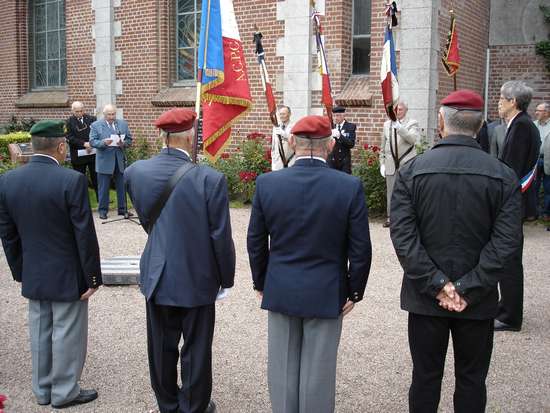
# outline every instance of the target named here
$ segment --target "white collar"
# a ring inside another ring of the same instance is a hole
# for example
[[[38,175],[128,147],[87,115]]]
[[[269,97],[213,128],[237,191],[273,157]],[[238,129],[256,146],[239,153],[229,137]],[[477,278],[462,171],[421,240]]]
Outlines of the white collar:
[[[164,144],[163,149],[172,149],[177,150],[184,153],[185,154],[190,158],[190,154],[185,150],[180,148],[173,147],[169,147],[165,145]]]
[[[52,156],[45,154],[36,153],[32,156],[40,156],[49,158],[53,160],[59,165],[60,165],[58,160],[56,159]]]
[[[326,163],[326,160],[324,158],[316,156],[299,156],[295,158],[297,160],[295,161],[302,159],[313,159],[321,161],[325,163]]]
[[[522,113],[521,111],[517,113],[507,124],[507,128],[509,128],[514,119],[520,114]]]

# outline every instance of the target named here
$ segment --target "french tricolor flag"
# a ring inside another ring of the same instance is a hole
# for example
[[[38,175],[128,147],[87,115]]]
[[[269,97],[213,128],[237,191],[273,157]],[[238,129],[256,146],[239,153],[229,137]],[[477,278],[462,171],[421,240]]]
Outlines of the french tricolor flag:
[[[381,83],[384,106],[387,114],[390,119],[394,121],[396,120],[396,113],[399,97],[399,90],[397,78],[397,66],[395,52],[395,47],[391,28],[386,26],[384,44],[382,56],[380,77],[381,75]]]
[[[252,103],[244,54],[233,6],[232,0],[203,0],[202,9],[200,39],[198,57],[198,79],[201,83],[201,95],[203,123],[203,142],[205,154],[211,159],[216,160],[230,141],[231,126],[251,109]]]
[[[533,183],[536,177],[536,174],[537,166],[535,163],[535,166],[527,175],[522,178],[520,182],[521,186],[521,192],[523,193],[527,191],[532,183]]]

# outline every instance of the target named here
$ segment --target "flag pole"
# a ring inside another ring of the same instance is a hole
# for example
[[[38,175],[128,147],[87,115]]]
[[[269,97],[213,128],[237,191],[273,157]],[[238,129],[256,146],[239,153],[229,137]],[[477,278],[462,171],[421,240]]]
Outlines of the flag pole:
[[[194,135],[192,151],[192,162],[197,164],[198,150],[199,124],[200,121],[201,109],[202,82],[204,73],[204,69],[207,63],[207,59],[208,39],[209,35],[210,13],[210,8],[211,0],[207,0],[207,4],[206,29],[204,44],[203,63],[202,68],[198,69],[197,77],[196,96],[195,108],[196,116],[194,127]]]
[[[455,69],[455,71],[453,74],[453,86],[455,92],[457,89],[457,72]],[[450,13],[451,19],[454,15],[454,13],[453,0],[451,0],[451,6]]]

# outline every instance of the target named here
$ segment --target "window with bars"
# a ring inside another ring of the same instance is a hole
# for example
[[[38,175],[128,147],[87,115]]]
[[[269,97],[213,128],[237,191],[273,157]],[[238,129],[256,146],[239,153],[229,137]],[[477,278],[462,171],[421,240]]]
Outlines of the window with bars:
[[[202,0],[176,0],[176,82],[186,82],[196,80],[197,66],[197,55],[200,31]]]
[[[366,74],[370,73],[371,34],[371,0],[353,0],[353,25],[352,42],[353,46],[352,53],[352,74]]]
[[[65,86],[66,82],[66,46],[65,23],[65,0],[29,0],[29,49],[31,84],[32,89],[53,88]]]

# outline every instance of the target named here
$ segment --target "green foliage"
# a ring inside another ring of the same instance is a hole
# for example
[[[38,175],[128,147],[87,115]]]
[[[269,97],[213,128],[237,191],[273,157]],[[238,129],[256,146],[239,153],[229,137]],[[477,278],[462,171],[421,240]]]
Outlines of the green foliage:
[[[10,170],[15,169],[18,165],[15,163],[8,160],[0,160],[0,175],[1,175],[9,171]]]
[[[430,149],[431,145],[431,144],[427,137],[424,129],[422,129],[420,133],[420,138],[418,142],[416,143],[415,148],[417,155],[419,155],[425,152]]]
[[[15,132],[7,134],[3,135],[0,135],[0,156],[4,159],[9,159],[8,145],[12,143],[26,143],[30,142],[30,136],[28,132]]]
[[[10,133],[14,132],[23,131],[28,132],[31,128],[36,122],[33,118],[28,119],[24,119],[18,120],[14,114],[8,123],[2,126],[3,133]]]
[[[545,40],[536,43],[535,48],[536,54],[541,56],[545,59],[546,63],[546,70],[550,71],[550,40]],[[543,14],[546,23],[550,25],[550,7],[541,4],[539,7]]]
[[[147,159],[151,157],[152,151],[150,143],[147,139],[139,137],[133,139],[132,145],[126,151],[127,162],[129,166],[136,161],[143,159]]]
[[[359,151],[359,161],[354,165],[353,174],[362,180],[366,201],[369,208],[369,216],[383,216],[386,212],[386,186],[385,179],[380,175],[379,168],[380,167],[379,156],[380,148],[377,146],[370,146],[366,144]]]
[[[216,163],[206,163],[218,170],[226,176],[230,200],[234,202],[241,202],[246,204],[252,201],[255,190],[255,182],[258,175],[270,171],[271,162],[270,155],[270,151],[264,148],[264,144],[268,143],[264,134],[256,133],[250,133],[235,154],[223,153]]]

